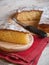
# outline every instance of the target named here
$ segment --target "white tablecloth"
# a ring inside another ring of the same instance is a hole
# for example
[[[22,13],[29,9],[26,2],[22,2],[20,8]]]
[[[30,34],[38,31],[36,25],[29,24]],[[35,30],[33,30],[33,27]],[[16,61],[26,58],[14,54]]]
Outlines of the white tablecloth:
[[[5,20],[6,17],[8,17],[8,16],[12,11],[20,7],[24,6],[25,7],[25,6],[32,6],[34,5],[45,9],[44,10],[47,13],[44,15],[45,18],[42,18],[42,20],[40,21],[40,23],[48,23],[49,24],[49,0],[0,0],[0,24],[2,24]],[[40,58],[37,65],[49,65],[49,43],[46,48],[44,50]],[[6,63],[0,60],[0,65],[11,65],[12,64]],[[43,19],[44,19],[44,20]]]

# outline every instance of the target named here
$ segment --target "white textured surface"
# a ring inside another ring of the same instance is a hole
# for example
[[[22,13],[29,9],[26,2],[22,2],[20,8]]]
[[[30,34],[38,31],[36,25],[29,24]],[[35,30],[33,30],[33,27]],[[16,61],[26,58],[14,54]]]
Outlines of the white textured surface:
[[[18,8],[19,7],[26,6],[30,6],[34,5],[42,8],[44,7],[44,11],[47,13],[43,16],[46,17],[42,19],[41,22],[42,23],[48,23],[49,25],[49,0],[0,0],[0,23],[1,25],[4,21],[5,23],[5,18],[7,18],[9,14],[13,13],[10,11],[12,11]],[[47,46],[44,50],[41,56],[37,65],[49,65],[49,45],[47,45]],[[4,64],[4,62],[0,61],[0,65],[9,65],[11,64],[7,63]],[[47,20],[47,18],[48,18],[48,19]]]

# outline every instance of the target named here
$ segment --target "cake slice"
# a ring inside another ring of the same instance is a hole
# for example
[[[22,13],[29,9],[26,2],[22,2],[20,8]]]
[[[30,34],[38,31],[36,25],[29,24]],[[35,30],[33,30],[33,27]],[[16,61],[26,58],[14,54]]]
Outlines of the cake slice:
[[[25,32],[15,31],[16,30],[4,29],[0,29],[0,41],[9,42],[15,44],[13,43],[17,44],[21,44],[24,45],[29,43],[30,41],[29,37],[29,33]]]
[[[27,25],[30,25],[37,26],[37,25],[39,22],[41,18],[42,12],[43,11],[37,10],[29,10],[31,11],[27,11],[17,12],[14,16],[18,22],[19,21],[21,23],[23,23]]]
[[[39,29],[47,33],[49,33],[49,24],[39,24],[38,27]]]

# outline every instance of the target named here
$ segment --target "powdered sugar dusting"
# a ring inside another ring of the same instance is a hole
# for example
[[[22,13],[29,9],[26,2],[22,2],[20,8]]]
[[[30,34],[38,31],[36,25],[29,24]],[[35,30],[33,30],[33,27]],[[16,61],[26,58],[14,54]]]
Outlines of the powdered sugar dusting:
[[[0,25],[0,29],[8,29],[21,31],[26,32],[28,31],[26,30],[22,27],[16,23],[16,22],[11,19],[7,19],[5,22]]]

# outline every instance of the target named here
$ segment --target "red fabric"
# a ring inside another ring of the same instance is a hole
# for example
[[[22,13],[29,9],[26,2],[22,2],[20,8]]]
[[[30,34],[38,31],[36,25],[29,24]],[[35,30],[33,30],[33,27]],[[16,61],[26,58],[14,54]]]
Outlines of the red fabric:
[[[28,49],[24,51],[18,52],[7,53],[5,52],[0,52],[0,58],[2,58],[8,61],[13,63],[17,63],[23,65],[36,65],[41,54],[43,50],[48,43],[49,42],[49,38],[45,37],[47,38],[39,38],[38,36],[34,36],[34,42],[32,46]]]

